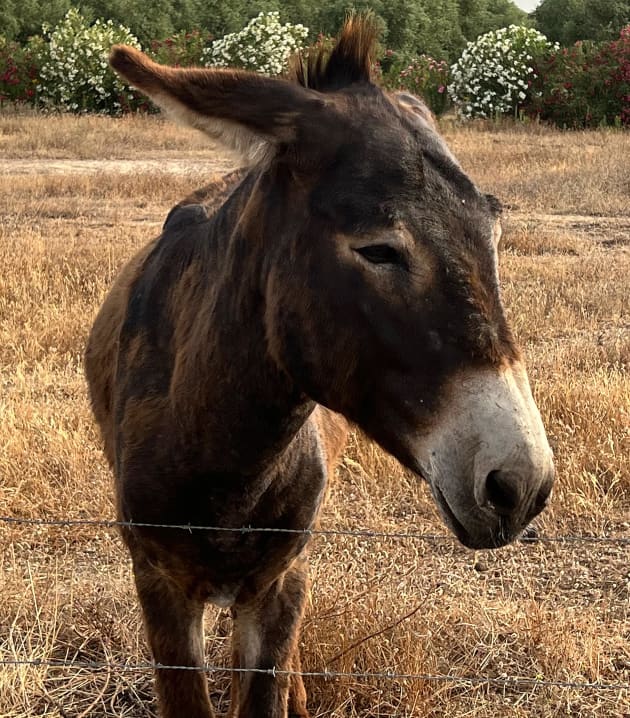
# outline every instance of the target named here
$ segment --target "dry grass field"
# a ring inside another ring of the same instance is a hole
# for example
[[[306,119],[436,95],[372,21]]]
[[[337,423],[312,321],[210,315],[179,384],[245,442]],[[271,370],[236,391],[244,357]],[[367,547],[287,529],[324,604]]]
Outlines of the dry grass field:
[[[540,128],[449,127],[444,130],[457,156],[483,189],[499,196],[508,207],[500,264],[506,306],[526,356],[532,383],[557,458],[558,482],[550,509],[536,521],[540,536],[606,536],[627,541],[592,543],[582,541],[520,543],[494,553],[466,551],[447,535],[426,489],[383,453],[357,435],[350,444],[322,522],[322,528],[438,534],[433,541],[398,537],[317,536],[312,543],[313,587],[302,639],[305,670],[355,673],[438,674],[618,685],[605,689],[444,682],[418,678],[382,677],[307,678],[312,716],[358,717],[548,718],[566,716],[629,718],[630,685],[630,215],[630,133],[604,132],[565,134]],[[92,319],[120,265],[157,232],[172,204],[230,166],[232,162],[197,135],[153,118],[109,119],[0,115],[0,517],[101,519],[114,518],[110,478],[88,408],[82,369],[82,349]],[[0,717],[154,717],[151,671],[6,665],[6,661],[61,659],[119,664],[148,661],[128,560],[114,529],[93,526],[53,527],[0,523]],[[229,665],[229,614],[207,610],[207,662],[214,665]],[[227,711],[228,674],[216,674],[212,696],[219,711]]]

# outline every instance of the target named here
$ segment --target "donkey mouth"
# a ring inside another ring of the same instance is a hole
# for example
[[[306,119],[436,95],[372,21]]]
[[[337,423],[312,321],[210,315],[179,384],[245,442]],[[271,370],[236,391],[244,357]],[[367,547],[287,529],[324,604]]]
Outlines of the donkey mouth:
[[[415,458],[407,464],[419,478],[428,483],[444,522],[460,543],[469,549],[494,549],[499,548],[511,542],[515,538],[508,533],[501,520],[497,526],[487,526],[484,530],[481,526],[474,533],[467,529],[454,512],[445,495],[428,469]]]
[[[447,526],[455,535],[460,542],[465,546],[469,548],[476,548],[476,543],[454,513],[440,488],[436,485],[432,485],[433,493],[440,511]]]
[[[457,517],[448,502],[444,494],[436,484],[432,486],[434,496],[437,504],[446,524],[460,542],[466,547],[472,549],[494,549],[499,548],[509,543],[512,539],[500,522],[498,527],[472,534],[462,523]]]

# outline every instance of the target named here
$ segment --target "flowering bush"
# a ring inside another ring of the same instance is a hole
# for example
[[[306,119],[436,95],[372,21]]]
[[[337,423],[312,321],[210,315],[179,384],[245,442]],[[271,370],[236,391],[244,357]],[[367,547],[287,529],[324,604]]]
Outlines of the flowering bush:
[[[0,103],[7,101],[12,102],[35,102],[37,97],[38,74],[43,50],[43,40],[39,37],[31,38],[26,46],[21,46],[17,43],[9,41],[0,35]]]
[[[579,42],[570,48],[563,48],[540,64],[535,85],[537,91],[526,107],[527,113],[562,127],[580,128],[614,124],[630,126],[630,26],[622,29],[618,40],[605,43]]]
[[[438,115],[443,113],[447,108],[449,103],[448,92],[449,67],[446,61],[439,61],[425,54],[410,59],[401,69],[393,65],[388,75],[386,83],[390,88],[406,90],[423,98],[432,112]]]
[[[173,66],[194,66],[203,64],[204,52],[212,39],[212,35],[208,33],[203,33],[197,30],[191,32],[181,31],[164,40],[155,40],[151,42],[149,53],[158,63]]]
[[[533,85],[534,91],[525,108],[526,114],[552,122],[561,127],[578,127],[599,124],[605,116],[607,99],[602,93],[605,77],[609,74],[606,67],[601,72],[594,62],[599,50],[594,42],[578,43],[571,48],[564,48],[540,63],[537,69],[537,77]]]
[[[460,58],[451,68],[451,83],[449,87],[449,95],[464,117],[491,117],[503,114],[516,114],[528,96],[532,82],[536,79],[535,67],[538,60],[556,49],[543,35],[534,29],[512,25],[508,27],[486,33],[467,45]]]
[[[512,26],[487,34],[470,43],[452,68],[426,55],[412,57],[396,51],[379,49],[379,61],[373,65],[374,76],[390,89],[402,89],[421,96],[436,115],[446,110],[450,96],[459,106],[460,114],[469,117],[522,112],[565,127],[594,127],[608,123],[630,127],[630,26],[621,30],[618,40],[602,43],[583,42],[563,49],[549,43],[543,35],[531,29]],[[118,114],[125,111],[152,108],[151,104],[128,87],[108,67],[107,56],[113,43],[140,45],[127,28],[99,20],[91,25],[73,8],[54,29],[44,28],[45,37],[34,37],[21,46],[0,36],[0,102],[31,102],[71,111],[92,111]],[[330,52],[335,39],[321,34],[312,48],[303,47],[309,30],[301,25],[281,24],[278,12],[257,15],[241,32],[226,36],[209,45],[210,37],[199,31],[177,33],[168,39],[151,43],[150,54],[162,64],[186,66],[193,65],[239,66],[275,75],[282,73],[291,53]]]
[[[138,99],[108,66],[108,54],[113,44],[122,43],[139,47],[139,42],[126,27],[99,20],[90,25],[76,9],[70,9],[63,20],[52,30],[44,26],[44,32],[49,44],[40,71],[40,96],[43,104],[74,112],[92,111],[101,113],[116,114],[138,105]]]
[[[604,45],[596,62],[611,68],[611,73],[604,85],[611,89],[612,110],[614,117],[618,117],[622,125],[630,127],[630,24],[621,29],[618,39]]]
[[[281,24],[278,12],[260,13],[239,32],[230,34],[214,42],[203,54],[204,63],[209,66],[226,67],[239,67],[258,71],[270,75],[279,75],[285,70],[290,56],[300,50],[308,34],[308,29],[302,25]]]

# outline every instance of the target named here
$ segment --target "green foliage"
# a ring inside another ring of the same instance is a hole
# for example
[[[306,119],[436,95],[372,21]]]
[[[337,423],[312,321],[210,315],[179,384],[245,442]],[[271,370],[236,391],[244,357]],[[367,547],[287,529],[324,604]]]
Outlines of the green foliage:
[[[550,122],[560,127],[579,128],[617,125],[630,126],[630,25],[621,31],[619,38],[611,42],[597,43],[589,41],[576,43],[570,48],[563,48],[541,63],[538,68],[538,76],[534,85],[535,92],[525,108],[527,114]]]
[[[0,0],[0,26],[5,36],[9,39],[19,40],[23,42],[29,37],[41,33],[43,23],[54,25],[60,21],[70,8],[72,4],[71,0]]]
[[[2,30],[2,41],[5,43],[17,37],[20,28],[19,25],[19,20],[16,11],[14,0],[0,0],[0,27]]]
[[[349,11],[373,9],[383,29],[382,40],[388,47],[414,56],[424,53],[451,60],[458,56],[467,41],[484,32],[513,22],[523,24],[527,16],[509,0],[327,0],[323,3],[312,0],[0,0],[0,26],[6,38],[24,40],[30,35],[40,33],[42,23],[55,26],[71,7],[77,8],[87,20],[104,19],[128,27],[144,46],[148,47],[152,41],[164,39],[186,31],[198,30],[203,35],[208,33],[217,38],[230,33],[238,32],[252,19],[261,13],[279,12],[281,21],[308,26],[311,32],[309,40],[314,41],[318,34],[336,35]]]
[[[456,0],[436,0],[425,5],[425,12],[429,19],[421,28],[421,34],[413,47],[407,48],[415,53],[428,54],[432,56],[449,60],[457,56],[465,44],[466,39],[461,30],[459,23],[459,9]]]
[[[408,59],[397,57],[389,50],[390,56],[385,58],[385,65],[390,64],[383,78],[383,82],[388,88],[396,90],[404,90],[418,96],[422,97],[429,108],[435,115],[440,115],[448,108],[449,98],[447,90],[449,78],[449,67],[447,62],[437,60],[427,55],[422,55]]]
[[[278,12],[260,13],[260,14],[249,22],[240,32],[229,34],[212,43],[204,54],[204,63],[210,66],[227,67],[237,67],[254,70],[270,75],[279,75],[286,69],[289,58],[301,49],[308,35],[308,29],[300,24],[281,23]]]
[[[8,40],[0,35],[0,104],[6,102],[33,103],[37,101],[37,91],[39,71],[44,50],[44,43],[41,37],[36,37],[24,45]]]
[[[459,0],[460,24],[462,32],[467,41],[473,41],[477,37],[491,31],[512,25],[527,26],[531,23],[527,14],[519,8],[510,0]]]
[[[612,39],[617,36],[622,27],[630,23],[630,0],[543,0],[534,13],[537,26],[550,40],[569,46],[580,40],[590,40],[599,41]]]
[[[87,0],[79,3],[72,2],[74,6],[79,5],[82,14],[87,20],[92,21],[99,19],[111,20],[114,24],[128,27],[144,46],[148,46],[151,40],[165,38],[186,27],[195,27],[192,23],[194,18],[193,5],[189,0],[181,0],[177,2],[170,0]]]
[[[381,41],[388,47],[411,56],[425,53],[440,57],[456,56],[466,42],[460,28],[458,0],[353,0],[334,0],[322,6],[316,17],[304,21],[313,30],[327,34],[336,34],[349,11],[373,10],[382,27]]]
[[[138,47],[139,43],[126,27],[115,25],[111,20],[106,22],[98,20],[91,25],[77,10],[71,9],[60,23],[52,30],[46,28],[47,49],[40,70],[40,99],[44,105],[74,112],[88,111],[112,114],[119,114],[125,108],[134,104],[135,97],[108,66],[108,54],[113,44],[122,43]]]
[[[532,82],[536,77],[536,62],[552,51],[553,47],[542,34],[531,28],[511,26],[487,33],[468,45],[457,62],[451,68],[450,96],[463,117],[493,117],[505,114],[516,115],[528,96]]]
[[[206,48],[212,40],[212,35],[195,30],[190,32],[184,31],[177,32],[164,40],[152,40],[148,54],[159,63],[172,66],[195,66],[202,65]]]
[[[105,57],[117,41],[139,46],[138,32],[149,52],[159,62],[170,65],[234,65],[278,75],[285,67],[288,56],[307,44],[308,26],[317,48],[330,46],[348,11],[372,8],[382,31],[381,61],[374,68],[386,86],[421,95],[435,114],[441,114],[451,97],[465,117],[524,112],[569,128],[613,124],[630,125],[630,28],[625,28],[617,38],[620,23],[630,23],[630,0],[543,0],[535,16],[540,25],[547,23],[552,38],[591,37],[599,42],[582,42],[560,51],[537,32],[522,25],[524,14],[509,0],[330,0],[324,3],[300,0],[84,0],[81,11],[70,9],[73,0],[0,0],[0,20],[4,34],[0,39],[0,101],[37,102],[67,110],[116,113],[149,105],[123,84],[109,68]],[[25,38],[39,30],[41,21],[48,21],[44,37]],[[460,57],[449,71],[446,60]]]

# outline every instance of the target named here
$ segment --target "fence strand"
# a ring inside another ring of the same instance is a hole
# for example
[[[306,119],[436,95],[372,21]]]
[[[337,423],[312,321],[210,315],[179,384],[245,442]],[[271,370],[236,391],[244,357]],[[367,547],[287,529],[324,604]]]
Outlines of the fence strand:
[[[471,685],[495,685],[506,688],[535,688],[539,687],[599,691],[630,691],[630,684],[606,682],[581,682],[522,677],[462,676],[447,674],[414,673],[412,674],[398,673],[392,671],[380,672],[307,671],[295,671],[272,668],[240,668],[211,665],[197,666],[169,665],[151,662],[133,663],[114,663],[102,661],[85,661],[54,659],[0,659],[0,666],[11,667],[47,667],[67,669],[111,670],[130,671],[175,670],[211,673],[226,673],[235,674],[248,673],[268,675],[274,677],[282,675],[312,678],[337,679],[349,678],[354,679],[378,679],[408,681],[427,681]]]
[[[444,534],[341,529],[298,529],[244,526],[236,527],[209,526],[189,524],[169,524],[111,520],[81,519],[52,519],[0,516],[0,523],[6,524],[51,527],[76,527],[89,526],[105,528],[131,527],[180,530],[189,532],[208,531],[246,534],[251,533],[270,533],[299,534],[311,536],[345,536],[363,538],[383,538],[406,539],[439,542],[454,542],[455,538]],[[525,543],[571,543],[614,544],[622,546],[630,546],[630,537],[617,537],[582,535],[564,535],[555,536],[523,535],[518,541]]]
[[[119,663],[89,660],[0,658],[0,667],[17,667],[130,671],[177,670],[210,673],[254,673],[275,676],[281,675],[328,679],[376,679],[438,682],[472,686],[493,685],[508,689],[558,688],[585,691],[607,691],[630,692],[630,684],[598,681],[590,682],[564,681],[525,677],[461,676],[446,674],[378,672],[308,671],[301,672],[271,668],[240,668],[211,665],[198,666],[166,665],[152,662],[130,663]],[[451,536],[442,534],[340,529],[295,529],[245,526],[238,527],[207,526],[188,524],[168,524],[127,521],[72,518],[68,519],[53,518],[49,519],[12,516],[0,516],[0,524],[51,527],[145,528],[182,530],[187,532],[210,531],[247,534],[252,533],[273,533],[304,534],[310,536],[345,536],[370,539],[381,538],[406,539],[437,542],[454,542]],[[622,537],[579,535],[549,536],[531,535],[526,533],[519,540],[525,543],[565,543],[612,544],[630,547],[630,538]]]

